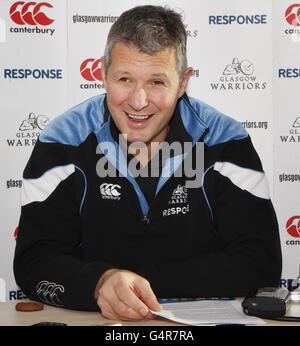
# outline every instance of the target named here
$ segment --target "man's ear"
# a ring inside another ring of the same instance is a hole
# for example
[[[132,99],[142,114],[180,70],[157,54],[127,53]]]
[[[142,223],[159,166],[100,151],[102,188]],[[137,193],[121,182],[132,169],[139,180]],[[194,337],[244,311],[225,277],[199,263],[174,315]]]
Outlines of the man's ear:
[[[182,79],[178,95],[178,98],[180,98],[184,93],[185,92],[189,82],[191,76],[193,72],[193,68],[189,67],[185,70],[183,77],[182,78]]]

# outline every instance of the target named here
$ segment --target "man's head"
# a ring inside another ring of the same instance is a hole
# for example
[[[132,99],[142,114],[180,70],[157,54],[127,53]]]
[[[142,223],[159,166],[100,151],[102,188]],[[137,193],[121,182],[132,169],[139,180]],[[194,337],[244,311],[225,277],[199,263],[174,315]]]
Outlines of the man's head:
[[[178,98],[182,96],[187,86],[192,70],[187,68],[186,49],[186,32],[179,14],[169,9],[157,6],[138,6],[123,13],[111,28],[108,36],[102,70],[104,86],[107,92],[107,101],[109,110],[120,132],[127,135],[129,142],[141,141],[148,144],[154,141],[161,141],[165,138],[170,120],[173,114]]]
[[[121,15],[111,28],[107,40],[104,56],[104,61],[106,72],[110,65],[111,59],[111,51],[114,45],[118,42],[130,43],[137,47],[141,51],[145,53],[152,54],[160,51],[167,47],[174,47],[179,75],[182,77],[187,67],[186,46],[187,39],[186,35],[186,31],[181,18],[180,14],[164,7],[147,5],[135,7],[122,13]]]

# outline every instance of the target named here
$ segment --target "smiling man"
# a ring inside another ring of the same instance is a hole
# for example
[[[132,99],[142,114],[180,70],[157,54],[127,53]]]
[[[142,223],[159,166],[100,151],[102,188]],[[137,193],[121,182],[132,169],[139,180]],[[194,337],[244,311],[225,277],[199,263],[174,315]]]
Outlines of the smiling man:
[[[143,142],[148,145],[152,142],[163,142],[169,129],[169,124],[172,117],[178,100],[183,94],[187,86],[192,70],[191,68],[185,71],[183,78],[179,75],[175,53],[173,47],[166,47],[161,51],[151,54],[145,53],[131,43],[117,42],[111,52],[111,61],[107,74],[103,72],[103,79],[105,88],[107,92],[107,101],[110,112],[114,121],[120,132],[126,134],[128,142]]]
[[[24,172],[21,215],[15,253],[14,270],[17,283],[30,298],[61,307],[86,310],[100,310],[106,318],[121,320],[155,319],[150,310],[160,311],[159,298],[182,298],[216,296],[241,296],[256,288],[279,285],[281,271],[281,251],[277,221],[270,198],[266,177],[259,158],[248,134],[239,123],[208,105],[187,95],[186,90],[193,69],[187,67],[186,50],[186,32],[179,14],[167,8],[156,6],[139,6],[124,12],[113,25],[108,36],[102,68],[103,82],[107,93],[90,99],[74,107],[52,121],[41,134]],[[200,186],[189,187],[189,173],[200,160],[204,167]],[[133,174],[133,166],[139,167],[139,175]],[[204,151],[197,151],[200,144]]]

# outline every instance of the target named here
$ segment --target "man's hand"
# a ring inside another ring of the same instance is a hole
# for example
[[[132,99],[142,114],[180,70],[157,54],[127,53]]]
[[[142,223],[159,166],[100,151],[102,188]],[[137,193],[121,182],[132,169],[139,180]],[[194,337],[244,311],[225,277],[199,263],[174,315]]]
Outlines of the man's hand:
[[[135,320],[152,319],[156,317],[148,310],[150,309],[154,311],[161,311],[161,306],[157,301],[148,281],[144,278],[131,271],[115,269],[109,269],[99,279],[95,292],[95,296],[98,305],[101,309],[102,315],[107,318],[117,320]]]

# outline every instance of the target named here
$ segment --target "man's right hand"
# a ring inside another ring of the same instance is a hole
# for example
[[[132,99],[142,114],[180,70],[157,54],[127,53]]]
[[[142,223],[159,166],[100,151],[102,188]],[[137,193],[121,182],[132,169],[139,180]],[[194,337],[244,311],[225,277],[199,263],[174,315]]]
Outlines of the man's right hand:
[[[156,317],[148,310],[150,309],[154,311],[161,311],[162,307],[158,302],[147,280],[133,272],[127,270],[111,269],[105,272],[99,279],[95,292],[95,296],[98,305],[101,309],[102,315],[107,318],[115,320],[126,320],[130,321],[137,320],[152,319]]]

